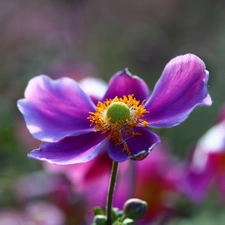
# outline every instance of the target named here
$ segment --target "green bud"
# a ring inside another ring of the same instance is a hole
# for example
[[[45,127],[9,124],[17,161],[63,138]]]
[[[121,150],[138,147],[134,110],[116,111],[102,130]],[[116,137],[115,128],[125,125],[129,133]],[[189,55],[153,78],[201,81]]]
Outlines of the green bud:
[[[147,203],[146,202],[139,199],[133,198],[126,201],[123,208],[124,214],[126,217],[135,220],[137,220],[143,217],[143,216],[146,211],[147,207]]]
[[[92,225],[106,225],[107,218],[105,217],[107,216],[101,215],[97,215],[94,217],[94,221]]]
[[[110,120],[113,124],[114,123],[121,121],[125,121],[130,118],[130,111],[128,107],[125,103],[121,102],[114,102],[108,107],[107,112],[107,118],[110,118]]]

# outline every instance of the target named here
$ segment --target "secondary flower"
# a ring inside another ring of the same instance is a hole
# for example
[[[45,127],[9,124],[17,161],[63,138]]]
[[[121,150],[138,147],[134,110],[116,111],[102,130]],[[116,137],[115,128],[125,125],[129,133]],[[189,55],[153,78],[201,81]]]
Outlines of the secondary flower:
[[[68,78],[62,78],[54,81],[48,77],[43,75],[31,79],[25,91],[25,98],[18,101],[18,107],[24,116],[27,127],[34,137],[44,142],[39,148],[32,151],[28,156],[32,158],[59,164],[70,164],[89,161],[97,155],[101,149],[107,147],[109,155],[114,161],[121,162],[129,158],[134,159],[142,159],[146,157],[151,150],[161,139],[153,132],[149,130],[149,127],[156,128],[167,128],[175,126],[184,121],[195,107],[204,105],[209,106],[212,102],[207,90],[208,73],[205,69],[205,65],[201,59],[192,54],[188,54],[176,57],[167,64],[151,95],[145,82],[137,76],[131,75],[127,69],[119,72],[112,77],[104,95],[96,106],[89,96],[85,93],[77,82]]]
[[[223,105],[217,117],[217,123],[208,130],[198,141],[190,158],[184,167],[184,168],[179,176],[183,178],[183,182],[179,182],[179,184],[183,190],[183,193],[189,197],[193,201],[197,203],[203,202],[211,189],[212,185],[217,187],[224,200],[225,198],[225,181],[224,177],[225,173],[225,106]]]
[[[208,191],[213,183],[219,191],[224,200],[225,198],[225,177],[224,179],[225,173],[225,120],[224,120],[210,128],[201,138],[198,142],[195,149],[191,163],[191,169],[196,173],[201,175],[203,179],[207,181],[201,191],[205,195],[202,197],[205,197]]]

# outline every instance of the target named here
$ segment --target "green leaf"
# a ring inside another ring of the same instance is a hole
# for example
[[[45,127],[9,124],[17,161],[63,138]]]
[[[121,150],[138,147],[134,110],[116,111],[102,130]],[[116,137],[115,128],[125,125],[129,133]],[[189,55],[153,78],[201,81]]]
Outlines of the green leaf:
[[[107,220],[106,216],[102,215],[96,215],[94,218],[94,220],[92,224],[93,225],[106,225]]]
[[[95,207],[93,210],[95,215],[105,215],[104,209],[103,211],[100,207]]]
[[[135,225],[134,221],[132,219],[128,218],[126,218],[122,223],[121,225]]]
[[[123,215],[123,212],[117,208],[113,208],[112,211],[112,221],[115,221]]]

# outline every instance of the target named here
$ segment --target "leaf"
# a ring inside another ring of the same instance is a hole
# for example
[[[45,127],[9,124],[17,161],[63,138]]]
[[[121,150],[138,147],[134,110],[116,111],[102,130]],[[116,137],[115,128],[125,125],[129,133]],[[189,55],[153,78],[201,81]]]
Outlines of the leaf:
[[[105,215],[104,209],[103,211],[100,207],[95,207],[93,210],[95,215]]]

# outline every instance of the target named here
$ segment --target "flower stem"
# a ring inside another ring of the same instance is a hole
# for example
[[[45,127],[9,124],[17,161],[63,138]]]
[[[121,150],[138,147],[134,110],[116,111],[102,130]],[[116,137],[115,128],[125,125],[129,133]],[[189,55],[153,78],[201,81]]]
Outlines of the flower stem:
[[[113,160],[112,165],[111,175],[110,182],[108,191],[107,202],[106,213],[107,219],[107,223],[105,224],[109,225],[112,225],[112,204],[113,194],[115,187],[116,180],[118,171],[118,167],[119,163],[114,161]]]
[[[128,199],[131,198],[133,198],[134,197],[135,185],[136,170],[135,163],[133,160],[130,160],[129,163],[129,167],[130,173],[129,171],[130,175],[130,185],[131,189],[130,187],[130,192],[128,193],[129,195],[128,194]]]

